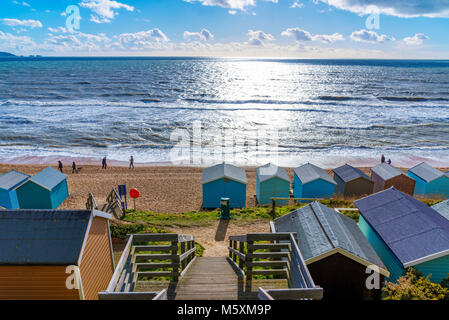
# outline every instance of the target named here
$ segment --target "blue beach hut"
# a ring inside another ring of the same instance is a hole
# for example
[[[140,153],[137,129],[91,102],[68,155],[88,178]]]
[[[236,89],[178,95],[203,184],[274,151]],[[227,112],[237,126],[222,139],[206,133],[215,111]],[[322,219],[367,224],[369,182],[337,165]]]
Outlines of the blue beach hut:
[[[397,281],[410,266],[426,275],[430,275],[430,280],[437,283],[446,278],[449,271],[449,221],[432,208],[412,197],[393,188],[386,190],[356,201],[355,204],[360,211],[359,226],[362,231],[390,272],[389,281]]]
[[[48,167],[31,178],[17,189],[17,195],[19,202],[20,209],[57,209],[65,200],[69,196],[67,182],[67,176],[56,170],[50,167]]]
[[[290,179],[285,169],[279,167],[270,163],[265,165],[258,168],[256,174],[256,196],[258,204],[263,205],[269,204],[272,202],[270,198],[274,197],[289,198],[290,186]],[[276,204],[283,205],[288,204],[288,200],[278,200]]]
[[[408,171],[408,175],[413,178],[416,182],[414,192],[414,196],[441,196],[445,198],[449,198],[449,176],[438,170],[423,162],[412,168]]]
[[[242,208],[246,206],[246,190],[247,180],[245,170],[241,168],[228,164],[223,163],[204,169],[202,177],[203,201],[203,208],[220,208],[220,199],[223,197],[230,199],[230,208]]]
[[[0,207],[7,209],[19,209],[19,204],[17,196],[16,189],[26,182],[29,178],[29,175],[24,174],[14,170],[8,172],[0,175]]]
[[[333,197],[335,189],[336,183],[330,175],[324,170],[312,164],[309,163],[294,169],[294,182],[293,193],[295,198],[329,198]]]

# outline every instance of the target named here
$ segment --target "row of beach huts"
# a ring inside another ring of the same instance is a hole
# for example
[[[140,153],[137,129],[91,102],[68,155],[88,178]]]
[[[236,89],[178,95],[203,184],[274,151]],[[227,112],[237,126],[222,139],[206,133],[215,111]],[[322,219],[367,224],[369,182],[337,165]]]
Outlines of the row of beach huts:
[[[294,169],[293,184],[286,170],[273,164],[267,164],[257,168],[256,197],[258,205],[271,204],[272,198],[282,198],[277,201],[281,206],[287,202],[284,198],[289,198],[291,189],[294,199],[324,199],[336,196],[342,196],[346,198],[358,198],[378,192],[394,186],[398,190],[412,196],[448,198],[449,194],[449,173],[444,173],[423,162],[410,169],[407,175],[397,168],[384,162],[372,168],[370,177],[357,168],[346,164],[332,170],[333,177],[323,169],[315,165],[308,163]],[[230,198],[230,208],[242,208],[246,206],[246,193],[247,177],[244,169],[227,163],[223,163],[204,169],[202,178],[203,198],[203,208],[215,208],[220,207],[220,197]]]
[[[335,194],[358,199],[354,203],[360,214],[357,222],[333,209],[315,201],[275,220],[272,226],[272,232],[295,232],[300,251],[315,283],[324,288],[324,299],[380,299],[381,286],[367,287],[368,268],[378,273],[380,280],[397,281],[407,268],[413,267],[437,283],[448,276],[449,270],[449,199],[430,207],[412,196],[433,196],[445,199],[449,196],[449,176],[423,163],[409,170],[407,175],[390,165],[383,163],[371,169],[371,178],[358,169],[347,165],[334,169],[332,177],[324,170],[310,163],[295,169],[293,186],[285,169],[270,164],[257,168],[257,199],[259,204],[271,203],[272,197],[289,198],[291,188],[295,198],[330,198]],[[97,210],[55,210],[68,196],[67,177],[55,169],[48,168],[32,177],[13,171],[0,175],[1,207],[16,206],[22,210],[0,210],[0,299],[98,299],[98,293],[106,288],[114,273],[115,265],[110,228],[111,215]],[[247,180],[245,170],[228,164],[220,164],[203,170],[203,207],[219,208],[221,197],[229,197],[231,207],[245,207]]]

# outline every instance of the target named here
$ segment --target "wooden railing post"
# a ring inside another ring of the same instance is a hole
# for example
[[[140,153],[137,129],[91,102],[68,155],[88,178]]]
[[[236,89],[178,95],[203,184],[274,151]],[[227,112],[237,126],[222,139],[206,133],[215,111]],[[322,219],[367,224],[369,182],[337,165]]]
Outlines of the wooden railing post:
[[[239,251],[243,256],[244,254],[244,242],[240,241],[239,244]],[[239,264],[238,262],[239,268],[243,270],[244,268],[244,262],[239,256]]]
[[[275,218],[276,216],[276,200],[274,199],[272,199],[272,217]]]
[[[187,243],[186,242],[182,242],[180,243],[181,249],[181,255],[185,253],[186,251],[186,247]],[[187,262],[188,264],[188,259],[186,259],[180,263],[181,271],[185,269],[186,265]],[[187,250],[189,250],[188,248]]]
[[[254,243],[254,241],[247,241],[247,247],[246,264],[246,275],[247,281],[251,281],[252,279],[252,261],[253,259],[251,255],[252,255],[254,251],[252,246]]]
[[[230,249],[229,254],[230,258],[234,261],[235,261],[234,258],[234,254]],[[231,240],[230,241],[229,247],[233,248],[233,242],[235,241]]]
[[[180,257],[178,253],[178,240],[174,241],[173,242],[172,240],[171,245],[175,247],[172,250],[172,255],[178,257],[173,260],[172,261],[173,270],[174,274],[173,279],[175,282],[179,280],[179,276],[180,272],[179,270],[180,264]]]

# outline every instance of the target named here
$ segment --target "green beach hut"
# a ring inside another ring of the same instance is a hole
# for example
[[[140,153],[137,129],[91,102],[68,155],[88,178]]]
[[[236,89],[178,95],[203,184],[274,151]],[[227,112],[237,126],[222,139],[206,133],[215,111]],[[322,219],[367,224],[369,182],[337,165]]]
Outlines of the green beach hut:
[[[20,209],[57,209],[66,199],[69,196],[67,182],[67,176],[56,170],[50,167],[48,167],[32,177],[16,190]]]
[[[428,163],[423,162],[412,168],[408,171],[408,175],[413,178],[416,182],[414,191],[414,195],[417,196],[442,197],[447,198],[449,197],[449,176],[441,171],[434,168],[427,164]]]
[[[19,209],[19,204],[17,196],[16,189],[26,182],[29,178],[29,175],[24,174],[14,170],[8,172],[0,175],[0,207],[7,209]]]
[[[289,198],[290,190],[290,179],[285,169],[279,167],[273,164],[269,163],[265,165],[257,168],[256,183],[256,196],[258,204],[263,205],[272,204],[271,198],[276,197]],[[286,205],[288,202],[288,200],[279,200],[276,204],[282,205]]]
[[[437,283],[448,276],[449,268],[449,221],[432,208],[408,195],[392,188],[353,202],[360,211],[359,227],[390,272],[389,281],[397,281],[404,273],[406,269],[412,267],[426,276],[430,275],[430,281]]]

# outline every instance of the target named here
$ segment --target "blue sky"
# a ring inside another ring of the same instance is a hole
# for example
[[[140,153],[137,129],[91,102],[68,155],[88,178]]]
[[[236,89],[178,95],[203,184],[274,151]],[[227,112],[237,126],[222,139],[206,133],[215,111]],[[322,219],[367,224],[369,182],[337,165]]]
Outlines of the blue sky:
[[[252,0],[63,0],[56,1],[46,0],[2,0],[0,4],[0,50],[24,55],[35,54],[58,56],[120,56],[124,55],[145,56],[157,55],[184,56],[241,56],[319,58],[449,58],[449,1],[431,0],[422,1],[414,0]],[[77,19],[76,11],[79,11],[79,27],[74,23]],[[75,6],[75,11],[66,12],[68,6]]]

